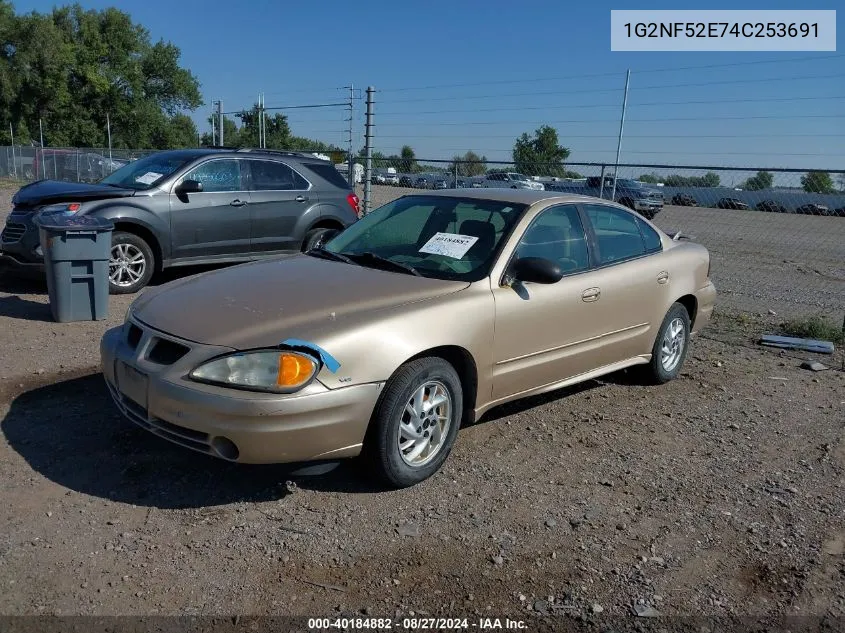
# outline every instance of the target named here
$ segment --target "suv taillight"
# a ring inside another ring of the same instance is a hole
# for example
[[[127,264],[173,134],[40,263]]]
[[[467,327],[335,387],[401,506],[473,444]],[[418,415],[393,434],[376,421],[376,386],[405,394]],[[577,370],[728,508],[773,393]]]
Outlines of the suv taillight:
[[[351,206],[357,217],[361,218],[359,206],[360,201],[357,195],[353,191],[347,195],[346,199],[349,205]]]

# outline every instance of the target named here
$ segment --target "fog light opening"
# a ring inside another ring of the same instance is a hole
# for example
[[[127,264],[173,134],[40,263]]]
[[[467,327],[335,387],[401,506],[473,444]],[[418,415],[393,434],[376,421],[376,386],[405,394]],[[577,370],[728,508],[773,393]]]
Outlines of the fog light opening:
[[[236,445],[229,439],[221,436],[216,436],[211,441],[211,446],[219,456],[225,459],[235,461],[239,455],[239,451]]]

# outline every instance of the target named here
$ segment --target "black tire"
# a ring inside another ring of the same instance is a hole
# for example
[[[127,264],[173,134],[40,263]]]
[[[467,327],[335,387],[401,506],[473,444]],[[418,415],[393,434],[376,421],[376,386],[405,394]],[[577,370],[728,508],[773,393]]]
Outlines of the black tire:
[[[329,228],[316,228],[308,231],[306,234],[302,244],[302,252],[306,252],[314,248],[321,246],[339,232],[337,229]]]
[[[363,455],[369,466],[384,483],[393,488],[404,488],[421,482],[435,473],[448,457],[458,432],[463,412],[463,396],[461,382],[453,366],[441,358],[429,357],[415,360],[400,367],[384,388],[375,409],[365,443]],[[429,382],[437,383],[448,391],[451,399],[448,426],[442,438],[439,448],[429,461],[418,466],[408,464],[402,456],[399,445],[401,421],[407,416],[406,405],[410,403],[416,391]]]
[[[659,329],[653,345],[651,362],[644,368],[646,380],[653,384],[664,384],[676,378],[680,373],[689,347],[690,335],[690,318],[686,308],[681,303],[674,303],[667,313]],[[669,328],[678,323],[682,325],[683,339],[677,360],[668,370],[663,363],[663,343]]]
[[[632,210],[634,210],[634,204],[632,199],[628,198],[623,198],[618,202],[621,204],[626,207],[627,207]]]
[[[114,295],[121,294],[132,294],[138,292],[148,284],[151,279],[157,265],[152,249],[145,240],[135,234],[116,230],[112,235],[112,252],[109,264],[109,292]],[[142,269],[135,268],[136,272],[140,272],[140,276],[136,279],[131,279],[127,272],[123,277],[126,281],[121,284],[111,278],[114,267],[120,264],[115,250],[122,245],[126,245],[128,251],[136,256],[140,254],[143,258],[144,265]]]

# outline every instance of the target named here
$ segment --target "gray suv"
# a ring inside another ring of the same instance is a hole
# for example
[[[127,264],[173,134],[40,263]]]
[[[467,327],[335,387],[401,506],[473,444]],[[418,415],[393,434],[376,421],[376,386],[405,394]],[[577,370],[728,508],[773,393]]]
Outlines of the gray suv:
[[[22,187],[12,199],[13,208],[0,237],[0,260],[20,270],[43,271],[43,260],[37,229],[32,221],[36,215],[52,213],[93,215],[115,221],[109,270],[111,294],[135,293],[149,283],[153,273],[164,268],[185,265],[239,262],[315,248],[359,218],[359,200],[332,163],[305,153],[249,149],[191,149],[160,152],[127,164],[96,184],[88,184],[41,180]]]

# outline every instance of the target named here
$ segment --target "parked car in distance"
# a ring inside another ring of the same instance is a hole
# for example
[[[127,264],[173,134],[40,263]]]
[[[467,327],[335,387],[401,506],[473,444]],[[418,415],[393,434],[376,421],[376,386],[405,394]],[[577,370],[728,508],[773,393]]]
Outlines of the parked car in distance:
[[[182,446],[234,462],[269,463],[349,458],[362,454],[381,480],[394,487],[414,485],[435,473],[447,457],[461,425],[471,423],[493,407],[524,397],[548,392],[626,368],[638,368],[649,382],[664,383],[680,375],[691,336],[709,322],[716,298],[708,251],[698,243],[673,239],[634,212],[608,201],[526,190],[466,190],[408,194],[378,208],[317,249],[285,258],[218,270],[147,290],[130,305],[124,324],[107,331],[101,341],[102,368],[110,392],[120,411],[136,424]]]
[[[756,205],[756,210],[764,212],[781,213],[788,213],[788,210],[785,206],[778,202],[773,200],[764,200]]]
[[[830,215],[837,217],[845,217],[845,206],[833,209]]]
[[[616,187],[614,192],[614,176],[605,176],[602,184],[602,177],[589,177],[582,183],[570,183],[564,182],[550,183],[547,189],[563,192],[590,196],[605,199],[611,199],[637,212],[647,219],[652,219],[664,208],[664,194],[659,189],[647,186],[635,180],[619,178],[616,182]]]
[[[444,189],[448,189],[450,184],[444,179],[440,178],[433,181],[433,189],[437,190]]]
[[[358,219],[359,201],[332,163],[303,153],[262,150],[187,149],[159,152],[132,162],[104,178],[98,185],[41,180],[22,187],[11,200],[13,206],[0,239],[0,260],[20,270],[43,271],[43,259],[34,217],[49,213],[76,214],[114,220],[109,268],[110,293],[134,293],[148,284],[155,270],[185,265],[239,262],[311,249]]]
[[[680,206],[685,206],[694,207],[698,204],[695,198],[689,194],[685,194],[677,193],[672,197],[671,202],[673,205]]]
[[[545,189],[543,183],[537,182],[522,174],[514,172],[503,172],[499,173],[489,173],[481,182],[481,187],[486,188],[502,188],[525,189],[536,190],[541,191]]]
[[[410,176],[402,175],[404,176],[399,177],[399,186],[406,187],[413,187],[414,183]]]
[[[799,214],[816,215],[825,216],[829,214],[829,208],[828,206],[816,203],[807,203],[796,208],[795,212]]]
[[[721,209],[744,210],[748,210],[749,206],[745,203],[738,199],[726,197],[722,198],[717,202],[716,207]]]
[[[427,189],[431,186],[429,180],[425,177],[418,177],[414,182],[414,187],[421,189]]]
[[[394,174],[388,174],[384,176],[385,180],[385,184],[394,185],[400,185],[400,179],[398,175]]]

